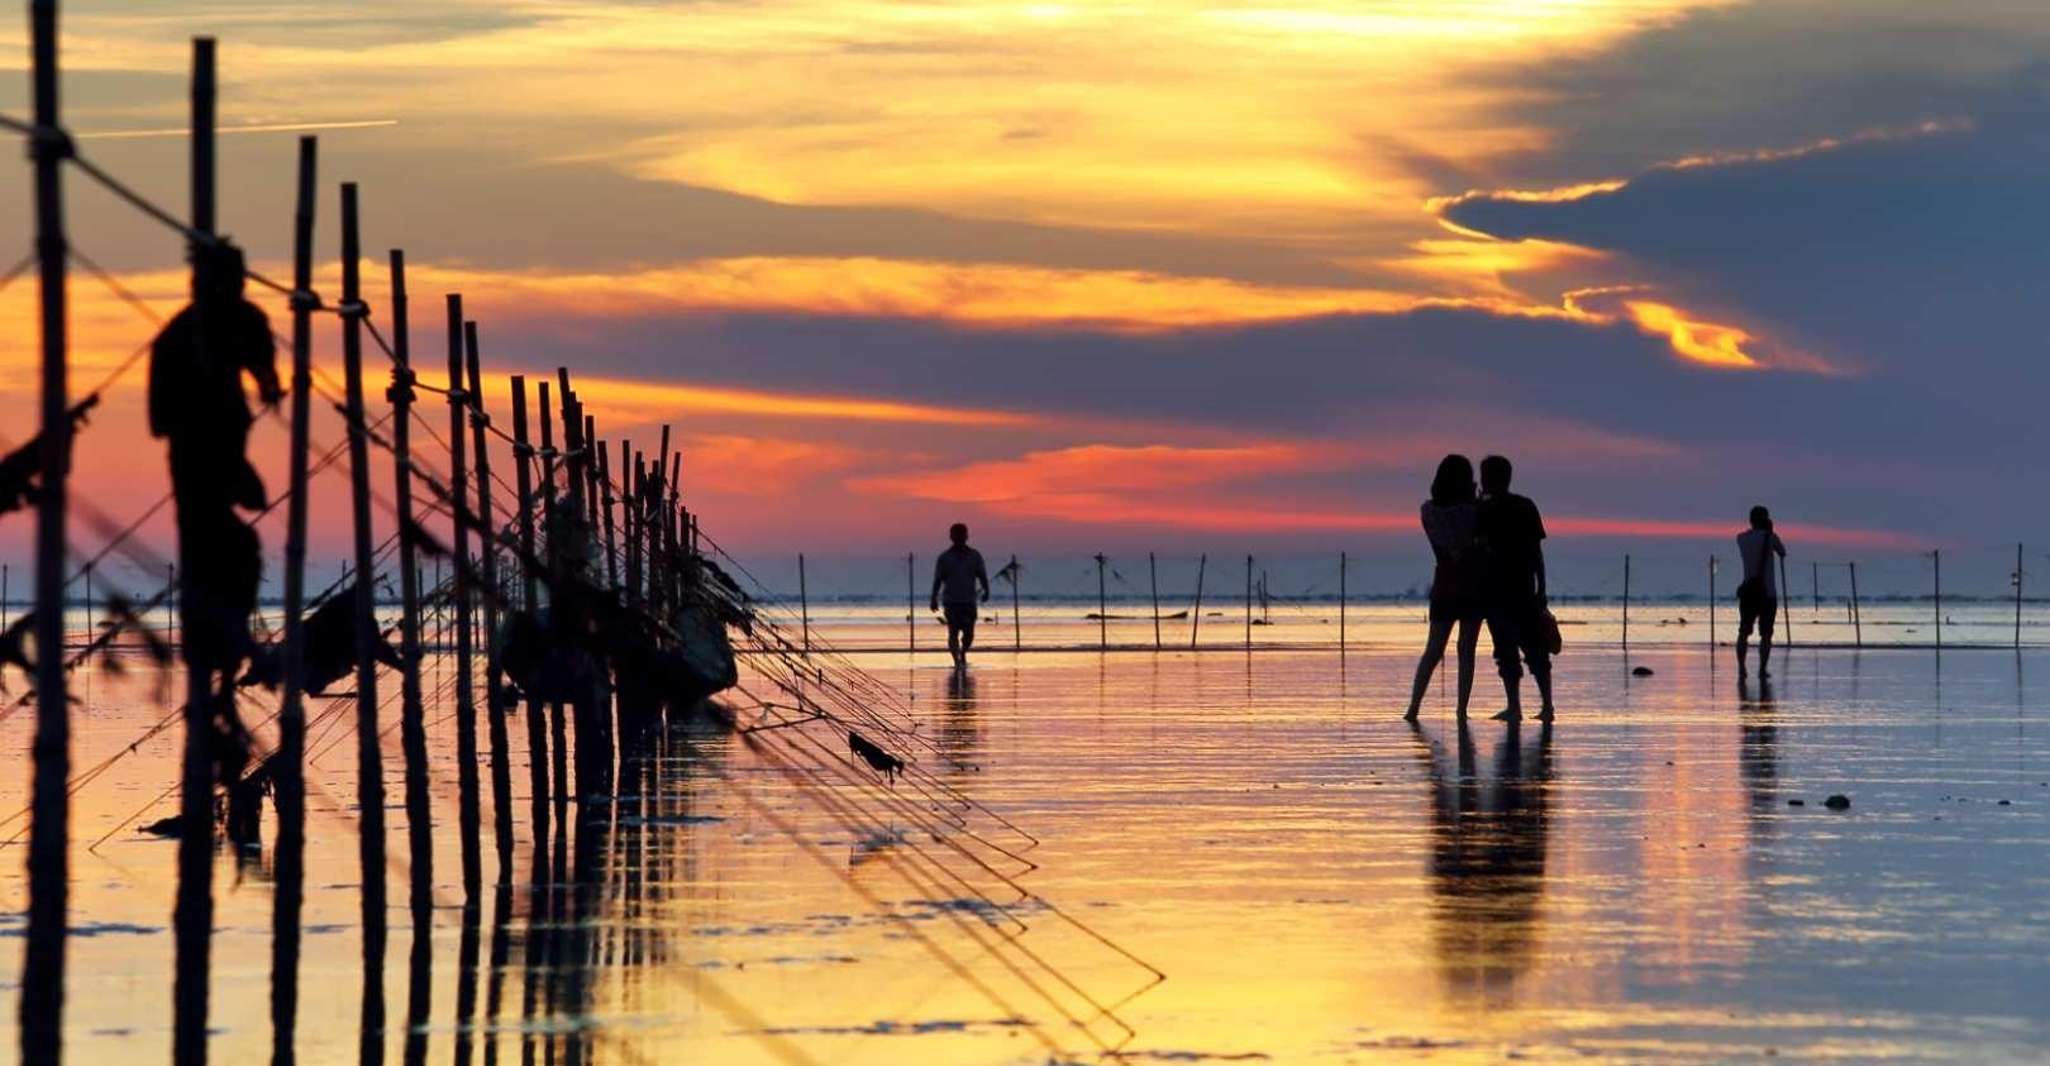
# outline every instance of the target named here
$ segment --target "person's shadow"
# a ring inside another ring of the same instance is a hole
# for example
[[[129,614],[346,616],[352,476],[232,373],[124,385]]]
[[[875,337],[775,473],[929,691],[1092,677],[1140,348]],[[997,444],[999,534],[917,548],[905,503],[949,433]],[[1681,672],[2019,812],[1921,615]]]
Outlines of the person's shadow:
[[[1536,954],[1548,850],[1552,731],[1548,725],[1537,729],[1534,743],[1527,744],[1521,728],[1509,728],[1496,749],[1491,779],[1480,778],[1473,738],[1462,722],[1458,730],[1453,760],[1418,727],[1412,726],[1429,769],[1431,788],[1431,845],[1427,866],[1434,945],[1441,978],[1452,996],[1496,1006],[1512,1000],[1518,979],[1529,969]]]
[[[1753,815],[1767,813],[1775,809],[1778,777],[1777,731],[1778,727],[1776,699],[1771,678],[1739,681],[1740,772],[1747,789]]]

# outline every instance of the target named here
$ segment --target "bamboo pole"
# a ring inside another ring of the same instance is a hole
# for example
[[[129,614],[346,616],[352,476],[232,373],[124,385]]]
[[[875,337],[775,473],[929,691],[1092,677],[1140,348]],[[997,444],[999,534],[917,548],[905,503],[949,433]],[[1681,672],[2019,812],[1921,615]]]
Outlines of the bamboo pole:
[[[547,563],[552,582],[561,580],[564,546],[556,535],[560,528],[557,517],[558,503],[555,481],[557,455],[554,444],[553,417],[549,382],[543,380],[536,383],[541,450],[542,479],[541,484],[542,515],[548,537],[546,549]],[[559,806],[574,794],[569,778],[567,717],[564,704],[550,700],[548,707],[550,754],[554,781],[550,794]],[[551,610],[556,603],[551,592]]]
[[[458,519],[452,523],[452,550],[455,563],[452,594],[455,611],[455,690],[461,862],[466,898],[472,897],[481,877],[479,787],[477,768],[473,617],[471,606],[476,596],[470,549],[471,523]],[[449,505],[460,517],[469,480],[465,418],[464,302],[461,293],[447,293],[444,298],[450,464]]]
[[[1626,553],[1623,562],[1623,583],[1621,617],[1621,641],[1623,650],[1627,652],[1629,646],[1628,642],[1632,560],[1630,554]]]
[[[1339,647],[1342,660],[1346,652],[1347,620],[1347,582],[1348,558],[1346,552],[1341,551],[1339,566]]]
[[[1099,610],[1098,614],[1100,637],[1100,651],[1107,651],[1107,597],[1105,579],[1106,556],[1099,552],[1095,557],[1099,580]]]
[[[364,980],[361,1034],[367,1050],[374,1041],[381,1046],[384,1018],[383,978],[386,934],[386,868],[382,756],[379,740],[376,659],[369,651],[380,638],[375,616],[375,589],[367,430],[363,399],[357,186],[352,182],[341,186],[343,347],[349,450],[355,581],[358,787]]]
[[[409,899],[416,943],[431,926],[433,846],[429,809],[424,705],[419,670],[421,656],[417,546],[414,531],[410,429],[414,399],[414,377],[411,365],[404,252],[395,248],[389,252],[392,347],[391,381],[387,395],[392,407],[391,431],[401,599],[400,635],[402,748],[405,766],[404,798],[408,827],[409,857],[412,868]],[[471,844],[464,842],[466,885]],[[367,645],[358,654],[370,654]]]
[[[1013,591],[1014,625],[1014,652],[1022,651],[1022,632],[1020,602],[1020,587],[1022,572],[1015,554],[1011,557],[1010,569]]]
[[[67,371],[67,249],[60,174],[70,143],[60,134],[57,14],[56,0],[32,0],[30,7],[35,133],[30,142],[35,174],[36,244],[39,269],[41,444],[36,534],[35,615],[37,708],[33,744],[33,814],[30,828],[28,924],[19,1012],[21,1060],[26,1064],[57,1063],[61,1057],[69,876],[69,706],[62,655],[54,651],[62,646],[66,521],[66,496],[71,428]]]
[[[1856,647],[1862,649],[1862,614],[1858,591],[1856,562],[1850,562],[1849,571],[1851,590],[1851,612],[1853,620]]]
[[[915,555],[907,552],[907,646],[910,654],[915,658],[915,623],[916,617],[915,602]]]
[[[1716,643],[1715,635],[1717,611],[1717,594],[1716,590],[1717,560],[1712,553],[1708,561],[1708,596],[1709,610],[1708,645],[1712,652]]]
[[[1784,638],[1781,643],[1784,649],[1793,648],[1791,613],[1791,588],[1787,580],[1785,555],[1778,555],[1780,593],[1786,608],[1781,614],[1780,620],[1784,626]]]
[[[1162,649],[1162,643],[1156,559],[1153,552],[1149,552],[1148,558],[1149,566],[1149,584],[1152,602],[1153,625],[1157,652]]]
[[[1199,555],[1199,573],[1191,616],[1192,622],[1191,641],[1190,646],[1192,651],[1197,649],[1200,626],[1203,588],[1205,572],[1207,568],[1207,552]]]
[[[808,659],[811,651],[810,645],[808,595],[805,555],[799,552],[798,559],[798,573],[800,588],[800,599],[803,655]]]
[[[1941,558],[1940,549],[1934,549],[1932,553],[1933,604],[1935,619],[1935,649],[1939,655],[1942,648],[1942,628],[1943,624],[1941,590]]]
[[[502,689],[500,655],[496,639],[504,595],[499,570],[500,552],[492,486],[488,428],[490,423],[482,389],[480,352],[476,322],[465,319],[463,323],[463,353],[473,450],[479,550],[485,592],[481,602],[485,664],[486,715],[492,749],[491,762],[495,847],[500,881],[511,877],[513,834],[509,732]],[[472,724],[461,732],[471,737],[471,780],[475,789],[474,710]],[[466,856],[466,899],[474,904],[477,894],[471,887]],[[460,497],[460,486],[451,489]]]
[[[212,913],[213,769],[215,764],[213,672],[194,663],[189,639],[185,647],[186,678],[185,733],[180,799],[180,828],[178,888],[175,909],[173,1060],[182,1065],[206,1062]],[[215,108],[214,43],[209,38],[194,38],[192,51],[190,172],[192,226],[199,240],[212,239],[215,196],[212,159]],[[180,517],[180,561],[199,548],[187,542]],[[190,611],[192,597],[186,594],[183,609]],[[192,566],[182,568],[191,581]],[[38,658],[62,659],[59,653]],[[190,635],[189,618],[183,628]],[[48,646],[60,650],[61,642]]]
[[[311,283],[318,139],[309,136],[300,138],[293,250],[292,340],[290,394],[289,490],[283,585],[284,604],[283,693],[279,720],[280,736],[274,779],[274,800],[278,823],[274,851],[274,893],[271,1003],[274,1063],[289,1064],[294,1060],[301,914],[303,901],[305,715],[303,701],[303,638],[304,580],[308,519],[308,439],[310,416]]]
[[[620,572],[617,543],[615,536],[615,512],[616,499],[609,458],[609,448],[594,439],[593,450],[597,460],[595,475],[602,502],[602,523],[607,565],[607,587],[616,593],[620,586]]]
[[[2017,542],[2016,562],[2013,578],[2015,593],[2014,632],[2014,647],[2018,652],[2021,647],[2021,633],[2024,578],[2023,553],[2023,543]]]
[[[1253,569],[1254,557],[1249,554],[1246,558],[1246,585],[1244,631],[1245,645],[1246,650],[1250,653],[1252,646]]]
[[[526,380],[522,375],[513,375],[510,382],[519,519],[518,533],[522,559],[530,560],[521,567],[523,581],[522,604],[531,621],[539,622],[538,580],[532,564],[536,550],[533,474],[533,452],[529,440]],[[546,805],[549,793],[548,748],[544,713],[540,701],[530,694],[526,702],[526,715],[531,803],[536,849],[544,846],[547,821]]]

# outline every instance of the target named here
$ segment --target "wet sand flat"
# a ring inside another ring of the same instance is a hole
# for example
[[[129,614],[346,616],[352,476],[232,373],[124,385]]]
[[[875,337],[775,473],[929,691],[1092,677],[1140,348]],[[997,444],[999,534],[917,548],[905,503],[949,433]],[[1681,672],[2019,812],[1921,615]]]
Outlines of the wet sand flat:
[[[390,739],[392,933],[384,980],[393,1061],[538,1054],[594,1061],[1033,1063],[1094,1060],[1102,1045],[1123,1046],[1133,1061],[1888,1061],[2021,1062],[2050,1058],[2043,994],[2050,967],[2050,748],[2037,693],[2050,690],[2050,654],[1889,652],[1793,651],[1766,688],[1700,649],[1577,648],[1559,661],[1561,722],[1549,730],[1489,723],[1499,689],[1484,660],[1470,729],[1459,731],[1438,683],[1417,728],[1398,720],[1413,659],[1400,651],[1115,654],[982,652],[964,677],[929,656],[861,656],[863,668],[914,695],[919,775],[887,785],[838,759],[845,737],[816,724],[739,737],[704,728],[677,728],[623,761],[618,796],[555,807],[540,833],[530,821],[519,752],[514,880],[495,886],[487,794],[485,892],[465,910],[457,870],[452,725],[434,712],[436,916],[426,953],[411,952],[396,737]],[[85,847],[170,784],[177,763],[173,728],[79,792],[68,1037],[77,1054],[162,1056],[169,1043],[173,846],[124,829],[93,853]],[[356,1061],[361,992],[351,753],[346,741],[316,761],[300,1048],[305,1062]],[[268,1057],[268,855],[219,861],[213,1016],[219,1062]],[[89,696],[75,760],[83,768],[125,745],[160,714],[132,681],[101,680]],[[7,865],[8,906],[22,906],[19,864]],[[1117,947],[1166,973],[1160,983]],[[995,813],[961,808],[950,789]]]

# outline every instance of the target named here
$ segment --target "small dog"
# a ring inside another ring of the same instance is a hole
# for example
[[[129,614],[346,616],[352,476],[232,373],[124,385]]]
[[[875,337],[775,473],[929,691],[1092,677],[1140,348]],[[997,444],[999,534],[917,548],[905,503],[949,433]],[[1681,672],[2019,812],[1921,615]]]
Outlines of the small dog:
[[[850,731],[848,735],[849,746],[852,753],[863,760],[873,769],[884,774],[887,779],[893,782],[896,775],[902,772],[904,767],[903,761],[862,736],[858,732]]]

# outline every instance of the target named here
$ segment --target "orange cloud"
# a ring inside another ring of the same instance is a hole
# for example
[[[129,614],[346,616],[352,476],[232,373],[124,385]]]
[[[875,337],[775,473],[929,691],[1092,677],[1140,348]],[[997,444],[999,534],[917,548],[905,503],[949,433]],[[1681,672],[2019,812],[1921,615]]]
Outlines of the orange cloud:
[[[685,491],[758,497],[786,495],[813,481],[844,470],[858,462],[863,453],[858,449],[838,443],[731,434],[696,434],[682,442],[682,464]]]
[[[976,463],[946,471],[912,473],[859,479],[850,486],[858,490],[941,500],[993,504],[1049,499],[1080,492],[1092,498],[1118,493],[1142,493],[1191,488],[1259,476],[1337,466],[1344,460],[1341,449],[1289,443],[1221,447],[1086,445],[1029,453],[1017,459]]]
[[[1743,345],[1751,341],[1751,335],[1740,328],[1689,319],[1678,309],[1666,304],[1643,300],[1628,300],[1623,305],[1633,322],[1646,333],[1666,338],[1675,352],[1685,358],[1704,365],[1750,369],[1760,366],[1759,361],[1743,350]]]
[[[597,416],[628,421],[660,421],[682,412],[753,415],[780,418],[991,427],[1029,426],[1039,422],[1037,416],[1014,412],[818,394],[785,393],[681,383],[649,382],[617,378],[578,376],[573,383],[578,396]]]

